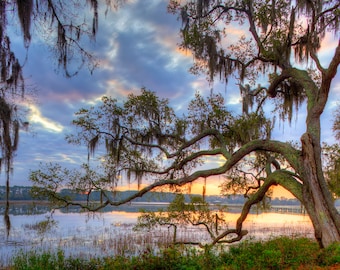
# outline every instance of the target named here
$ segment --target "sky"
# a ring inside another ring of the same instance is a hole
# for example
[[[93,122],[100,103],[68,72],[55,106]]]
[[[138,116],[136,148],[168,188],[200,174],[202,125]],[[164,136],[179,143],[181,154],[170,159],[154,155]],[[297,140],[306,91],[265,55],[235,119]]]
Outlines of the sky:
[[[87,148],[70,145],[65,141],[65,135],[72,132],[71,122],[75,112],[81,108],[94,105],[104,94],[122,100],[130,93],[139,93],[142,87],[156,92],[160,97],[167,98],[178,112],[184,110],[197,91],[204,95],[208,94],[212,88],[216,92],[221,92],[225,98],[228,108],[240,114],[241,105],[237,87],[231,80],[227,85],[217,80],[212,84],[207,83],[205,74],[198,76],[187,72],[193,63],[193,59],[191,53],[179,49],[178,44],[180,42],[179,31],[181,24],[176,15],[167,13],[167,0],[131,0],[115,12],[109,12],[106,17],[100,14],[98,31],[96,41],[91,47],[100,64],[92,75],[85,67],[76,77],[66,78],[56,67],[55,60],[42,40],[33,32],[32,42],[28,51],[28,60],[24,67],[24,73],[26,80],[26,84],[34,90],[34,102],[29,105],[29,110],[24,116],[31,124],[28,132],[21,132],[19,149],[14,161],[14,171],[10,185],[31,185],[28,179],[30,171],[39,169],[40,163],[57,162],[66,167],[75,167],[87,161]],[[332,141],[333,135],[331,131],[332,115],[336,102],[340,100],[340,80],[339,74],[333,84],[332,96],[323,117],[323,139]],[[300,110],[298,120],[292,122],[291,126],[280,124],[274,133],[274,138],[298,139],[303,131],[304,110]],[[324,44],[324,50],[320,53],[325,64],[337,42],[329,38]],[[19,33],[12,45],[24,62],[25,52],[22,46],[22,40]],[[207,193],[214,192],[218,184],[208,182]],[[240,28],[229,28],[235,35],[240,32]]]

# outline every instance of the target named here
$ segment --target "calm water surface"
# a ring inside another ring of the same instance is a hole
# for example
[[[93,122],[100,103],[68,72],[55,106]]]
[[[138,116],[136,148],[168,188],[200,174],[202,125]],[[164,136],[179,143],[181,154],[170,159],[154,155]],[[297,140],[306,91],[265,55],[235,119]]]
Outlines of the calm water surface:
[[[8,237],[4,220],[0,225],[0,260],[4,265],[16,253],[21,250],[25,251],[32,250],[38,251],[63,249],[67,255],[90,257],[103,256],[108,256],[116,254],[125,255],[135,255],[141,253],[148,246],[158,247],[171,241],[172,232],[163,227],[151,232],[134,232],[133,228],[139,215],[139,209],[155,210],[159,209],[160,205],[129,205],[107,210],[106,212],[93,214],[80,213],[75,209],[69,209],[69,212],[57,210],[52,214],[46,206],[27,207],[27,204],[22,206],[18,205],[13,205],[10,212],[11,228]],[[263,212],[250,214],[244,224],[244,228],[250,232],[244,239],[263,239],[283,235],[313,237],[312,225],[307,215],[292,213]],[[184,239],[192,239],[209,243],[209,237],[202,228],[193,227],[189,228],[182,228],[178,236]],[[225,216],[231,229],[235,222],[239,215],[240,210],[235,209]],[[47,220],[53,220],[53,226],[45,231],[38,225]]]

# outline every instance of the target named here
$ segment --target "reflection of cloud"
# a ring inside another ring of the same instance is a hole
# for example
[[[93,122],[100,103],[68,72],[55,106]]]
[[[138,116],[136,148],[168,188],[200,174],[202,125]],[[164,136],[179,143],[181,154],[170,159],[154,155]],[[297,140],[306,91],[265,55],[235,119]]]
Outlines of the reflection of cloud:
[[[63,126],[58,123],[51,120],[43,116],[42,115],[40,111],[36,106],[32,105],[30,105],[30,111],[29,122],[32,123],[37,123],[41,125],[46,129],[51,132],[61,133],[63,130]]]

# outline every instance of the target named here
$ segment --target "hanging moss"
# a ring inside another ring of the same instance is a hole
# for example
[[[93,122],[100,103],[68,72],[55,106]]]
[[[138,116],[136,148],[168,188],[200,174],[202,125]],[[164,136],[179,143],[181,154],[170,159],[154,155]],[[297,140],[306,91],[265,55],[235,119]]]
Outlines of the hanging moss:
[[[25,46],[28,47],[31,39],[30,29],[31,23],[31,19],[33,7],[33,0],[17,0],[18,18],[19,16],[20,23],[22,30],[25,43]]]

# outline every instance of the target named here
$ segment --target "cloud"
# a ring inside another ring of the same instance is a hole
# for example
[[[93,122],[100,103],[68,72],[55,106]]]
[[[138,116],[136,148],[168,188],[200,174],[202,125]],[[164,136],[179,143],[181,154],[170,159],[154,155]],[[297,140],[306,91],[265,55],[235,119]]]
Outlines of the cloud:
[[[43,116],[39,110],[35,105],[30,105],[29,110],[30,108],[30,114],[28,118],[30,123],[35,124],[39,124],[45,130],[49,132],[61,133],[62,132],[64,128],[62,125]]]
[[[338,45],[338,41],[335,37],[333,33],[326,33],[325,37],[322,41],[321,43],[321,47],[318,53],[319,58],[322,65],[328,65],[331,59],[334,55],[335,49]],[[339,33],[337,34],[338,38],[340,36]]]
[[[67,166],[73,166],[87,160],[87,148],[69,145],[64,139],[66,133],[71,132],[73,128],[71,124],[75,112],[82,107],[87,107],[96,104],[104,94],[117,99],[121,103],[129,93],[139,93],[140,88],[144,87],[156,92],[158,96],[169,99],[170,104],[180,116],[186,111],[188,103],[197,91],[206,96],[212,90],[224,96],[227,108],[236,114],[241,114],[239,89],[235,83],[235,79],[230,79],[227,85],[217,80],[213,83],[208,84],[205,74],[197,76],[187,72],[193,63],[193,53],[177,48],[180,41],[179,31],[182,23],[173,15],[168,13],[166,7],[168,1],[160,0],[129,1],[115,12],[109,12],[106,17],[102,12],[99,21],[99,30],[95,42],[86,44],[87,48],[91,49],[99,62],[99,66],[91,76],[87,69],[81,70],[77,76],[67,79],[57,69],[56,61],[41,40],[33,40],[28,52],[28,60],[24,67],[25,77],[31,86],[38,89],[38,103],[29,106],[30,112],[27,119],[31,124],[33,134],[22,133],[18,152],[15,161],[15,166],[13,179],[16,184],[23,183],[27,180],[29,170],[38,168],[40,161],[47,162],[60,162]],[[324,127],[323,137],[332,138],[329,126],[332,118],[332,110],[336,107],[340,97],[340,79],[338,75],[332,86],[332,97],[325,113],[322,123]],[[286,138],[298,138],[305,124],[294,124],[290,127],[284,124],[284,129],[276,130],[274,136],[281,139],[283,130]],[[334,42],[331,36],[327,36],[322,44],[325,49],[318,54],[327,60],[334,51]],[[238,25],[232,25],[228,29],[228,40],[234,40],[244,34],[244,30]],[[22,39],[14,39],[12,45],[19,50],[23,63],[26,52],[23,48]],[[206,166],[219,166],[223,160],[217,158],[206,160]],[[304,120],[301,109],[299,119]]]

